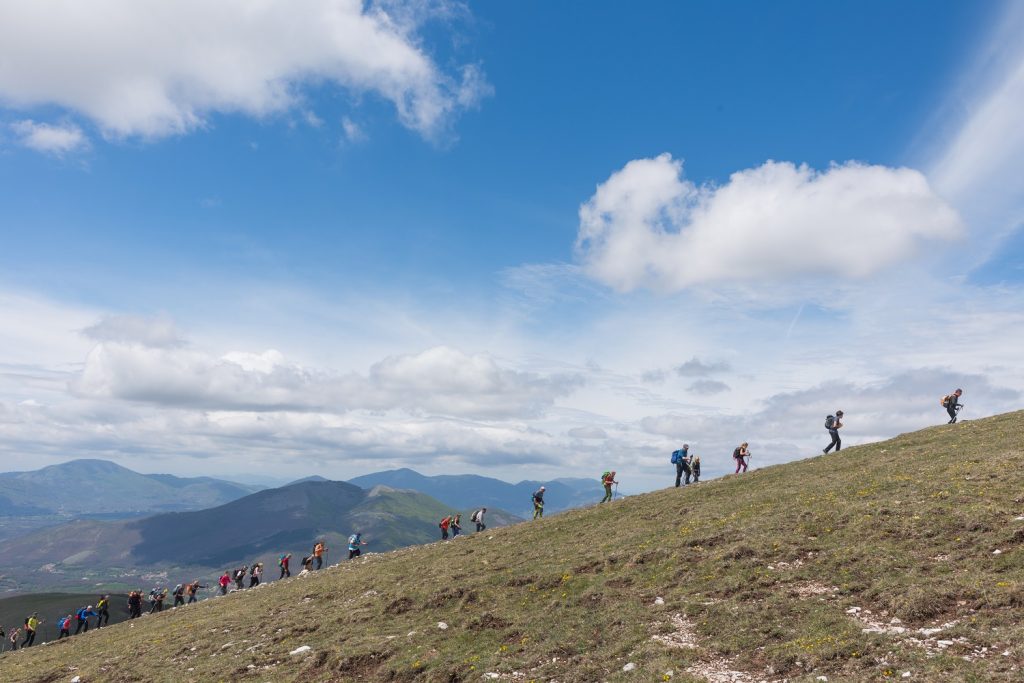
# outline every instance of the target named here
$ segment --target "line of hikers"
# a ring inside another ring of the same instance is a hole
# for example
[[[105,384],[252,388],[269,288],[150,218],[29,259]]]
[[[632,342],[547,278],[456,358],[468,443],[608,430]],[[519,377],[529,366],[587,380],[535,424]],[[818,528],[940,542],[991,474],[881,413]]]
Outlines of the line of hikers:
[[[95,618],[97,628],[108,625],[110,617],[110,595],[100,595],[95,606],[91,605],[81,608],[74,613],[56,617],[54,624],[59,631],[58,640],[71,636],[71,626],[75,626],[74,634],[89,631],[89,620]],[[39,618],[39,613],[35,612],[25,618],[23,626],[19,627],[12,627],[7,633],[0,625],[0,652],[4,651],[8,642],[12,651],[19,649],[19,638],[23,633],[23,639],[20,644],[21,649],[34,645],[38,630],[45,621]]]
[[[439,526],[441,533],[441,540],[446,540],[457,537],[462,532],[461,519],[461,514],[457,513],[453,513],[441,519]],[[483,507],[476,510],[471,514],[470,521],[476,525],[476,531],[480,532],[486,529],[485,518],[487,511],[487,507]]]

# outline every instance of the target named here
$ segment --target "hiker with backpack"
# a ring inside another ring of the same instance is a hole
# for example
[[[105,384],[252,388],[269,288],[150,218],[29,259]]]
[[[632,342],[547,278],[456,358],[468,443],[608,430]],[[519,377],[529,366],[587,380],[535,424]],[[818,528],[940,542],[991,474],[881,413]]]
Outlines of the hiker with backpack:
[[[59,640],[65,637],[70,637],[70,627],[73,615],[69,614],[65,616],[58,618],[56,625],[59,630],[58,640]]]
[[[481,532],[487,528],[484,522],[484,516],[487,511],[486,506],[475,511],[471,516],[471,522],[475,523],[477,532]]]
[[[605,494],[600,503],[611,501],[613,498],[612,488],[613,484],[617,486],[618,482],[615,479],[616,471],[605,471],[602,475],[601,481],[605,491]]]
[[[184,598],[185,588],[184,584],[179,583],[175,587],[172,593],[174,600],[172,608],[175,608],[179,606],[183,606],[185,603]]]
[[[449,528],[452,520],[452,516],[446,516],[440,521],[439,526],[441,530],[441,541],[448,540],[449,536]]]
[[[699,481],[701,467],[700,464],[700,459],[698,455],[693,455],[690,459],[690,467],[693,479],[693,483],[698,483]]]
[[[20,630],[17,626],[11,629],[11,630],[8,636],[8,640],[10,643],[12,652],[18,650],[18,638],[20,634]]]
[[[683,444],[682,448],[672,452],[670,463],[676,466],[676,472],[675,487],[680,487],[685,473],[685,484],[690,484],[691,470],[688,459],[688,455],[689,444]]]
[[[461,532],[461,514],[456,513],[452,518],[450,523],[450,527],[451,534],[453,539],[458,536]]]
[[[280,556],[279,561],[280,575],[279,580],[290,576],[290,570],[289,566],[292,555],[290,553],[286,553]]]
[[[833,440],[827,447],[823,449],[823,454],[828,454],[830,450],[834,447],[837,454],[841,448],[841,441],[838,430],[843,427],[842,418],[844,414],[842,410],[837,410],[835,415],[828,415],[825,420],[825,427]]]
[[[734,450],[733,457],[736,461],[736,468],[735,473],[746,472],[748,465],[746,459],[750,455],[747,442],[744,442]]]
[[[324,560],[324,554],[328,551],[325,543],[321,540],[314,545],[313,552],[313,556],[317,564],[316,569],[319,570],[322,568]]]
[[[231,581],[230,574],[227,569],[220,578],[218,582],[221,590],[221,595],[226,595],[228,591],[228,587]]]
[[[250,571],[250,579],[249,588],[252,588],[260,584],[263,571],[262,567],[263,567],[262,563],[256,562],[252,567]]]
[[[93,611],[93,606],[90,605],[77,611],[76,616],[76,625],[75,636],[81,631],[87,632],[89,628],[89,618],[98,617],[97,613]]]
[[[545,486],[540,486],[538,490],[532,494],[533,510],[533,519],[543,518],[544,498]]]
[[[37,628],[43,622],[38,617],[38,613],[34,613],[28,617],[26,617],[24,626],[25,636],[21,646],[23,648],[31,646],[34,642]]]
[[[963,404],[959,403],[959,399],[962,394],[962,389],[958,388],[955,391],[945,396],[941,399],[940,404],[945,408],[950,418],[947,424],[953,424],[957,422],[958,413],[962,408]]]
[[[195,579],[192,583],[188,584],[187,591],[189,596],[187,604],[191,604],[198,601],[197,600],[196,596],[198,589],[207,587],[201,585],[198,579]]]
[[[349,554],[348,559],[352,559],[361,555],[361,546],[368,544],[361,539],[361,532],[357,531],[348,538],[348,550]]]
[[[248,565],[243,565],[242,567],[235,570],[232,577],[236,585],[236,590],[244,590],[244,581],[249,569]]]
[[[97,629],[105,625],[109,624],[109,620],[110,616],[109,611],[109,595],[103,595],[98,598],[96,609],[98,614]]]
[[[166,588],[161,589],[155,588],[150,594],[151,608],[149,612],[151,614],[155,612],[162,612],[163,607],[163,603],[168,594],[168,589]]]
[[[142,602],[142,595],[140,590],[134,590],[129,593],[127,600],[127,604],[129,612],[129,618],[134,619],[141,616]]]
[[[303,568],[299,573],[312,571],[313,556],[309,555],[305,556],[301,559],[301,563]]]

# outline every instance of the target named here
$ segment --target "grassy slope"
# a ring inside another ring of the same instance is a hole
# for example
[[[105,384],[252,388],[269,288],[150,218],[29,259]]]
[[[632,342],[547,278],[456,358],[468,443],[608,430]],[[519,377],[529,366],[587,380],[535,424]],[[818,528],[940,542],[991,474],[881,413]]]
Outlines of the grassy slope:
[[[910,681],[1020,681],[1024,635],[1024,521],[1017,520],[1022,492],[1022,412],[925,431],[823,457],[677,489],[670,489],[446,543],[368,557],[320,574],[216,600],[116,628],[0,660],[0,676],[6,681],[51,681],[81,673],[83,681],[177,680],[479,680],[486,671],[525,681],[666,680],[703,680],[698,668],[748,671],[752,680],[883,680],[911,672]],[[901,620],[908,633],[867,633],[847,610],[856,606],[872,612],[865,620]],[[668,647],[654,637],[695,641],[696,647]],[[915,629],[955,622],[940,633],[925,636]],[[310,655],[289,656],[300,644],[313,647]],[[628,661],[638,665],[630,674],[621,670]]]
[[[95,605],[99,597],[99,594],[63,593],[42,593],[0,599],[0,624],[4,627],[5,631],[14,626],[21,627],[26,616],[36,611],[45,622],[37,634],[37,641],[49,640],[57,637],[59,631],[56,627],[56,620],[59,616],[74,614],[77,610],[90,604]],[[127,614],[122,607],[127,599],[127,594],[111,594],[110,624],[126,620]]]

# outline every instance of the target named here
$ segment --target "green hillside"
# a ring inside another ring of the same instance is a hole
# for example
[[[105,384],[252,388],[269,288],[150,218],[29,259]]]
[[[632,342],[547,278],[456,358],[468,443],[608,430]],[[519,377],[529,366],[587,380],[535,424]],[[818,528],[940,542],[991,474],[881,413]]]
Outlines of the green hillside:
[[[81,681],[475,681],[818,681],[1020,681],[1024,664],[1024,539],[1022,450],[1022,412],[902,436],[892,440],[679,489],[673,488],[443,543],[366,557],[320,573],[213,600],[109,630],[0,659],[4,681],[57,681],[81,674]]]
[[[35,612],[44,622],[37,635],[37,641],[51,640],[57,637],[59,631],[56,626],[56,620],[59,616],[76,613],[78,609],[97,602],[100,596],[96,594],[64,593],[38,593],[4,598],[0,598],[0,624],[6,632],[12,627],[21,627],[27,616]],[[127,594],[111,594],[110,625],[129,619],[126,606]]]

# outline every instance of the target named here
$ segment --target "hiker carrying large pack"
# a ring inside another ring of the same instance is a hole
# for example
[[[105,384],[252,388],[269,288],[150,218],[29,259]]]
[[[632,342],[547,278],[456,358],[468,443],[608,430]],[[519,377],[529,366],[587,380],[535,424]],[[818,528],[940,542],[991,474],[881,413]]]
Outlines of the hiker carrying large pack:
[[[545,490],[546,490],[544,486],[540,486],[538,490],[532,494],[533,512],[533,519],[542,518],[544,506],[544,498],[543,498]]]
[[[675,486],[680,487],[683,481],[684,473],[685,475],[685,485],[690,483],[691,470],[689,460],[689,444],[683,444],[682,448],[672,452],[671,464],[675,465],[676,473]]]
[[[842,418],[844,414],[842,410],[837,410],[835,415],[828,415],[825,420],[825,427],[832,439],[831,443],[823,449],[823,453],[827,455],[834,446],[836,453],[841,450],[841,441],[838,430],[843,427]]]
[[[471,517],[471,522],[475,523],[477,532],[480,532],[486,529],[486,525],[484,522],[484,516],[487,512],[487,508],[483,507],[474,512]]]
[[[602,475],[601,479],[605,492],[603,499],[599,502],[603,503],[613,500],[612,486],[619,484],[615,479],[616,471],[605,471]]]
[[[70,614],[63,617],[60,617],[57,622],[57,626],[59,629],[59,633],[58,640],[59,640],[65,637],[70,637],[70,627],[72,619]]]
[[[361,546],[368,544],[361,539],[361,532],[357,532],[351,535],[348,540],[348,544],[349,558],[350,560],[361,555]]]
[[[952,424],[956,423],[959,410],[961,409],[963,404],[958,403],[962,393],[962,389],[958,388],[955,391],[942,397],[940,404],[945,408],[950,418],[947,424]]]
[[[446,516],[440,521],[439,526],[441,530],[441,540],[448,540],[449,536],[448,531],[452,520],[452,516]]]
[[[281,555],[279,559],[280,576],[279,579],[290,577],[290,570],[289,566],[291,557],[291,553],[286,553]]]
[[[735,473],[746,472],[748,466],[746,458],[750,456],[747,442],[744,442],[734,450],[733,457],[736,461],[736,468]]]

